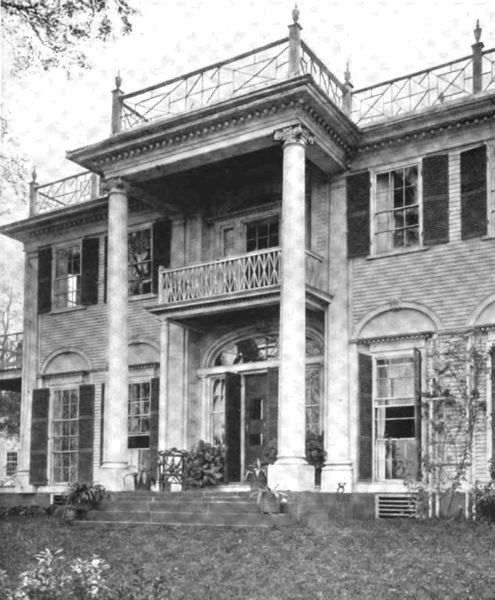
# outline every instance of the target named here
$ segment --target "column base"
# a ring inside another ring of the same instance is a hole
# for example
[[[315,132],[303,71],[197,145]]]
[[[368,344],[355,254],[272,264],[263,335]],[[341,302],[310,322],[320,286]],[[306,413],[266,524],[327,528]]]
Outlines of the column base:
[[[338,490],[341,493],[349,493],[352,491],[353,479],[353,472],[352,463],[331,463],[326,465],[322,468],[321,477],[321,492],[337,493]]]
[[[306,463],[296,462],[291,463],[286,459],[281,463],[277,463],[268,466],[268,484],[270,488],[287,491],[314,491],[315,487],[315,474],[314,467]]]
[[[102,484],[108,491],[132,491],[134,488],[133,478],[125,476],[135,471],[129,469],[127,463],[119,462],[106,462],[99,468],[99,474],[98,483]]]

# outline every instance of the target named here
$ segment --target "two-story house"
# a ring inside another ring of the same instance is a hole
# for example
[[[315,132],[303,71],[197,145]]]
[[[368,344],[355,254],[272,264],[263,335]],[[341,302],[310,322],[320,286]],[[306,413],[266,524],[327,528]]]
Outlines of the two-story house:
[[[89,172],[47,185],[31,184],[30,218],[0,228],[2,233],[24,242],[26,255],[21,454],[18,469],[18,490],[56,493],[72,480],[97,480],[118,491],[130,465],[154,468],[158,451],[173,447],[189,449],[201,439],[225,445],[225,480],[241,482],[246,469],[269,444],[277,444],[277,460],[269,469],[269,484],[292,491],[315,490],[314,468],[305,459],[305,432],[324,432],[326,459],[321,478],[321,492],[343,491],[364,497],[404,490],[404,474],[419,474],[427,441],[421,400],[434,375],[432,344],[455,337],[474,338],[488,360],[495,336],[495,50],[483,50],[479,26],[470,56],[366,88],[354,90],[348,72],[342,83],[301,40],[297,10],[287,38],[137,92],[125,93],[118,77],[112,100],[112,136],[68,153],[68,158]],[[477,425],[468,478],[489,479],[489,463],[495,447],[490,373],[485,373],[479,393],[487,408]]]

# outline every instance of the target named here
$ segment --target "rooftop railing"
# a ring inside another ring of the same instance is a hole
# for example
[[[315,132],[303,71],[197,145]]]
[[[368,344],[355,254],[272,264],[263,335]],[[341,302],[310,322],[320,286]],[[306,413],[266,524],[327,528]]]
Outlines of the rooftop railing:
[[[23,335],[22,331],[17,333],[7,334],[0,336],[0,370],[17,369],[22,367],[22,353]]]
[[[98,198],[100,194],[100,181],[97,174],[89,172],[83,172],[83,173],[57,180],[45,185],[37,185],[36,180],[36,174],[33,172],[33,181],[31,182],[30,199],[30,216],[44,213],[63,208]]]

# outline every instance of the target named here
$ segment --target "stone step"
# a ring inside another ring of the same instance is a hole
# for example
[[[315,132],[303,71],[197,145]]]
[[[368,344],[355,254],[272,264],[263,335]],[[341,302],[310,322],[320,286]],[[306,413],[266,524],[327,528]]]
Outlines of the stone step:
[[[98,511],[103,512],[145,512],[149,511],[158,512],[178,512],[182,511],[189,512],[222,514],[223,512],[241,514],[253,512],[259,512],[256,503],[242,500],[237,502],[227,501],[219,501],[213,502],[209,501],[183,502],[177,502],[172,500],[151,502],[149,501],[137,501],[118,500],[100,504]]]

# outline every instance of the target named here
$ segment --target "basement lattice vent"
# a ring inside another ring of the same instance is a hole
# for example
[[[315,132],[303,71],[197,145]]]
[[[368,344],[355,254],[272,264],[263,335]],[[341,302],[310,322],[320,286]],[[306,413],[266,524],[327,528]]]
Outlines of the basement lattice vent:
[[[416,518],[416,499],[408,495],[375,495],[376,507],[376,517],[381,519],[390,518]]]

